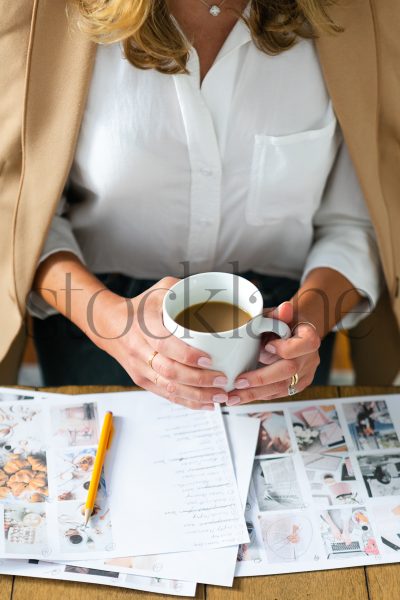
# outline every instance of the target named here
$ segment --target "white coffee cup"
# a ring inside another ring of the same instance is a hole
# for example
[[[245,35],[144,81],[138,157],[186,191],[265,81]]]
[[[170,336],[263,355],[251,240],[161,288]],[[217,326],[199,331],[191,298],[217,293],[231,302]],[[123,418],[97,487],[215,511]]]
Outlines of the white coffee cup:
[[[242,277],[233,274],[218,272],[208,272],[190,276],[176,283],[164,297],[163,306],[163,319],[165,327],[174,335],[189,345],[205,352],[212,358],[212,370],[222,371],[228,377],[228,383],[225,387],[225,391],[230,391],[234,389],[234,382],[238,375],[249,370],[256,368],[260,349],[260,337],[263,332],[272,332],[284,339],[290,338],[291,332],[287,324],[276,319],[263,317],[263,301],[261,293],[252,283]],[[190,306],[208,301],[225,302],[238,306],[252,316],[251,320],[237,329],[214,333],[189,330],[176,323],[175,319],[182,311]]]

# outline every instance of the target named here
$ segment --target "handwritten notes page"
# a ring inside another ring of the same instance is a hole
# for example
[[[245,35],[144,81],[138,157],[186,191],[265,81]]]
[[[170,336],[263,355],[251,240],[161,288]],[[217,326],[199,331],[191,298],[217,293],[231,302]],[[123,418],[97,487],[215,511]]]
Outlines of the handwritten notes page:
[[[100,417],[111,408],[115,416],[115,433],[110,454],[104,468],[113,520],[114,544],[119,556],[127,556],[211,549],[234,545],[249,540],[222,417],[218,408],[214,411],[195,411],[173,404],[146,391],[96,396]],[[87,395],[86,401],[94,398]]]

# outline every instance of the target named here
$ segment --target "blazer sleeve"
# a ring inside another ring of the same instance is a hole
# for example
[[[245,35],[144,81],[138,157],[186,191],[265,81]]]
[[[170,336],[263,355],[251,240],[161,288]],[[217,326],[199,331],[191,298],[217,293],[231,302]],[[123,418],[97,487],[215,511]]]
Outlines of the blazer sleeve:
[[[341,320],[337,328],[351,328],[371,312],[379,297],[383,281],[378,249],[374,231],[366,205],[346,144],[342,141],[337,154],[336,159],[328,179],[322,202],[314,217],[314,241],[307,258],[302,278],[302,283],[313,269],[321,267],[328,267],[337,271],[347,278],[363,297],[363,301]]]
[[[37,267],[45,260],[54,253],[62,251],[67,251],[72,253],[78,257],[83,264],[85,264],[82,252],[73,232],[68,216],[68,204],[65,196],[62,196],[57,208],[56,212],[52,220],[50,228],[38,262]],[[31,291],[28,297],[27,304],[27,309],[32,316],[43,319],[51,315],[57,314],[57,311],[44,301],[35,291]]]

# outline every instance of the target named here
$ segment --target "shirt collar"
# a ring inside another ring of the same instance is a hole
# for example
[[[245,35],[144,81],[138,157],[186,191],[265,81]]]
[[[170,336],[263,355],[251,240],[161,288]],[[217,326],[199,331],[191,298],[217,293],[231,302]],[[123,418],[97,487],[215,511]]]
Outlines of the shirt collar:
[[[229,53],[234,50],[236,50],[243,45],[247,43],[251,42],[251,34],[249,29],[245,22],[240,18],[235,25],[226,39],[223,45],[216,58],[215,63],[224,57]],[[247,18],[250,13],[250,3],[249,3],[243,13]]]

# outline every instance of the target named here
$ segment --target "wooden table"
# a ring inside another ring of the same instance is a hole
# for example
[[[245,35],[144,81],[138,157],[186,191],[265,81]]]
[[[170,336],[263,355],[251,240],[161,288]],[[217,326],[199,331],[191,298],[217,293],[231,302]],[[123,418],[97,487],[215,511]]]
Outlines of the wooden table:
[[[351,568],[346,569],[260,577],[236,578],[232,589],[198,584],[196,598],[200,600],[357,600],[400,600],[400,564]],[[19,577],[0,576],[0,600],[44,600],[58,598],[65,600],[119,600],[126,599],[149,600],[166,599],[172,597],[130,590],[70,582],[34,579]],[[400,393],[400,388],[364,387],[331,387],[312,387],[295,397],[300,400],[309,399],[332,398],[383,393]],[[105,387],[66,387],[64,388],[45,388],[49,392],[80,393],[120,391],[127,388]]]

